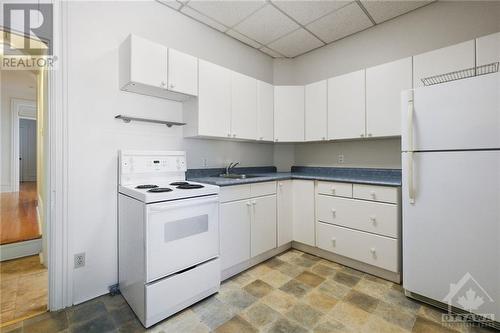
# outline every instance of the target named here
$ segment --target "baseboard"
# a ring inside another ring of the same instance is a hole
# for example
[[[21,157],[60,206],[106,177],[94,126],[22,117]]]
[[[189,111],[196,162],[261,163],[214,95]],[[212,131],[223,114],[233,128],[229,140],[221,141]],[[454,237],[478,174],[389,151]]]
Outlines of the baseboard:
[[[42,238],[31,240],[13,243],[8,244],[0,245],[0,261],[4,261],[38,254],[42,251]]]

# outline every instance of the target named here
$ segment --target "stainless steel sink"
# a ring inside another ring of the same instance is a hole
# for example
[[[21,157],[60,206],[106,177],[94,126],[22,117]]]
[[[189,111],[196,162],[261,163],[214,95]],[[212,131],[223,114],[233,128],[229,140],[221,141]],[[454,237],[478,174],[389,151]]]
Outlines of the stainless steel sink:
[[[237,179],[243,179],[259,177],[258,175],[239,174],[221,174],[217,176],[222,178]]]

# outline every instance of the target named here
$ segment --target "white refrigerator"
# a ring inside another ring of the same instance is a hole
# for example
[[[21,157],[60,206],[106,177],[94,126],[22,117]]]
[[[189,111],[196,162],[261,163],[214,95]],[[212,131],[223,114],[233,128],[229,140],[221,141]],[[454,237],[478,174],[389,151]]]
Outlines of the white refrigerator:
[[[402,105],[402,132],[403,268],[403,287],[407,295],[444,308],[449,306],[475,314],[493,316],[497,326],[500,319],[500,75],[495,73],[403,92]]]

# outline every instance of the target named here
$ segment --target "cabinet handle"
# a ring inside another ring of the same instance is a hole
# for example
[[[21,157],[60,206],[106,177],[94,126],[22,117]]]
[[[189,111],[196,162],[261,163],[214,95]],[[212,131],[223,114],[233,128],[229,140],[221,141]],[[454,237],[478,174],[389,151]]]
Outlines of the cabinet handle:
[[[336,245],[336,239],[337,238],[333,237],[331,239],[332,246],[335,247]]]
[[[373,254],[371,255],[375,257],[376,255],[376,249],[374,248],[370,248],[370,253]]]
[[[229,137],[231,137],[231,134],[229,133],[226,135]]]
[[[336,215],[336,209],[333,208],[331,209],[332,215]]]
[[[275,142],[278,142],[278,138],[275,138]]]
[[[331,190],[332,194],[335,194],[336,190],[335,187],[332,187]]]
[[[174,88],[176,86],[174,84],[170,84],[170,88]]]
[[[252,201],[251,205],[252,204],[254,207],[256,205],[256,201]]]
[[[375,198],[376,196],[376,192],[375,191],[371,191],[370,194],[372,198]]]
[[[231,135],[233,136],[234,139],[236,136],[236,134]]]
[[[360,134],[360,137],[364,137],[365,135],[364,134]]]
[[[368,137],[372,137],[372,133],[368,133]]]
[[[326,140],[326,137],[322,137],[322,140]]]
[[[246,204],[248,207],[252,206],[252,203],[251,202],[247,202]]]
[[[370,216],[370,218],[369,218],[371,223],[374,225],[376,224],[376,217],[374,216]]]
[[[163,80],[161,83],[161,86],[165,86],[166,84],[165,80],[164,82]]]

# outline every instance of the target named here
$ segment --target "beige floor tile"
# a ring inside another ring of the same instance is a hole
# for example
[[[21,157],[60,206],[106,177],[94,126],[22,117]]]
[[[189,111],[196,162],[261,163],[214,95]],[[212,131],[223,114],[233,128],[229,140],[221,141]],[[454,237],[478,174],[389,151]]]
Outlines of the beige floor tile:
[[[324,282],[316,288],[319,292],[324,293],[329,296],[337,299],[341,299],[343,298],[350,292],[351,288],[340,283],[338,283],[332,280],[327,280]]]
[[[317,310],[327,314],[336,304],[338,300],[332,297],[315,290],[305,296],[303,300],[305,302]]]
[[[335,307],[330,311],[328,315],[333,319],[340,322],[346,326],[351,327],[356,330],[360,330],[368,321],[371,315],[371,314],[355,306],[341,301],[337,303]]]
[[[243,333],[255,333],[259,331],[255,328],[253,326],[240,316],[237,315],[217,328],[216,328],[215,332],[218,333],[236,333],[234,332]]]
[[[303,327],[308,328],[306,329],[311,329],[316,326],[321,319],[324,315],[323,313],[315,309],[309,305],[304,303],[297,303],[286,313],[286,317],[293,320]]]
[[[390,288],[390,285],[378,283],[364,277],[355,285],[354,289],[369,295],[373,297],[381,299],[387,292]]]
[[[374,314],[391,323],[402,328],[407,330],[411,330],[415,322],[416,318],[416,314],[412,312],[406,311],[399,306],[381,301],[380,301],[374,313]]]
[[[325,278],[333,276],[338,270],[321,262],[320,262],[310,268],[310,271],[316,274]]]
[[[246,272],[243,272],[231,278],[230,280],[240,286],[244,286],[254,281],[255,279],[256,278]]]
[[[257,302],[251,306],[243,312],[242,317],[255,327],[259,329],[263,329],[265,327],[269,326],[273,323],[282,318],[282,315],[277,311],[273,309],[267,305],[261,302]]]
[[[360,308],[367,312],[372,313],[377,307],[379,300],[373,297],[361,292],[357,291],[353,289],[343,298],[343,301]]]
[[[330,318],[326,320],[321,322],[313,329],[313,333],[342,333],[355,332],[343,324]]]
[[[248,274],[255,278],[259,278],[265,274],[271,271],[272,269],[268,267],[268,266],[264,264],[260,264],[246,271]]]
[[[394,325],[377,316],[371,316],[366,324],[362,327],[363,332],[372,333],[406,333],[410,331],[405,330],[402,328]]]
[[[459,331],[454,330],[444,327],[438,323],[435,322],[418,316],[413,327],[412,332],[419,333],[448,333],[457,332]]]
[[[295,278],[296,280],[301,282],[312,287],[316,287],[326,280],[322,277],[316,274],[306,271],[304,271],[304,272],[300,274]]]
[[[288,276],[284,274],[277,270],[274,269],[267,273],[266,273],[260,277],[260,279],[275,288],[279,288],[280,287],[292,279]]]
[[[253,296],[257,298],[261,298],[269,293],[274,290],[274,288],[265,282],[261,280],[258,279],[247,285],[243,288],[244,290]]]
[[[261,301],[275,310],[283,314],[288,311],[291,307],[297,303],[297,299],[289,294],[282,291],[278,289],[273,291],[267,295],[263,297]]]

